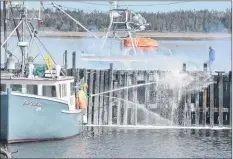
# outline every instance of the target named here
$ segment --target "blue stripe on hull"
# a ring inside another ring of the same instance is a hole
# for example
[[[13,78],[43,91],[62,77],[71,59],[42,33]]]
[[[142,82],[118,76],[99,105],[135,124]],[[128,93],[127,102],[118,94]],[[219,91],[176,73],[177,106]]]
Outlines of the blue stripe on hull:
[[[46,99],[42,99],[33,97],[29,97],[16,95],[9,95],[8,112],[8,136],[7,140],[11,142],[23,141],[30,140],[30,141],[35,140],[40,140],[60,138],[64,138],[72,136],[79,134],[82,128],[82,113],[76,113],[70,114],[66,113],[62,113],[62,110],[68,110],[68,106],[67,104],[55,101],[51,101]],[[37,102],[40,106],[33,106],[28,103],[31,102]],[[7,109],[2,109],[6,112]],[[2,103],[6,106],[7,104]]]

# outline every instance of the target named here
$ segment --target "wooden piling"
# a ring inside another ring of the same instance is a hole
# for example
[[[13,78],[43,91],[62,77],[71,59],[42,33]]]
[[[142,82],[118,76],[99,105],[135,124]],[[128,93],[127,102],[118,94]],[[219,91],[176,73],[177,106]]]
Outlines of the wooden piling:
[[[128,101],[127,103],[128,99],[128,88],[127,88],[125,89],[124,90],[124,102],[125,100],[124,105],[123,120],[123,125],[127,125],[128,121]],[[124,87],[128,87],[128,74],[129,73],[125,72],[124,77]]]
[[[179,108],[175,110],[176,114],[172,114],[168,115],[172,108],[164,106],[163,112],[168,112],[168,114],[161,114],[166,118],[173,119],[172,116],[178,116],[178,124],[186,126],[191,126],[193,121],[191,115],[194,115],[190,109],[191,103],[195,103],[195,127],[201,124],[205,125],[210,123],[211,128],[217,121],[216,112],[219,112],[219,125],[228,124],[231,126],[232,113],[231,98],[232,90],[230,73],[229,76],[229,82],[227,77],[220,72],[218,77],[214,76],[215,82],[218,78],[218,84],[210,84],[207,90],[206,86],[199,97],[199,90],[194,92],[195,93],[194,98],[188,91],[186,87],[183,88],[181,100],[180,97],[177,98],[180,102]],[[120,125],[122,124],[126,125],[130,123],[137,125],[137,106],[132,104],[131,115],[129,113],[129,103],[125,101],[130,100],[135,103],[145,104],[145,108],[149,110],[149,105],[157,102],[151,100],[150,87],[149,85],[145,85],[142,89],[132,87],[109,93],[105,93],[98,96],[89,97],[88,102],[89,102],[88,109],[88,124],[112,125],[112,117],[114,116],[114,124]],[[74,58],[73,59],[72,68],[67,70],[68,75],[72,75],[75,77],[75,81],[80,81],[79,78],[84,78],[84,82],[87,82],[89,87],[88,92],[90,96],[94,93],[105,92],[113,89],[113,81],[116,85],[114,89],[123,86],[128,87],[129,78],[132,79],[132,85],[135,85],[139,82],[136,80],[140,80],[140,83],[149,83],[149,71],[124,71],[113,71],[112,67],[111,65],[109,70],[104,70],[98,71],[94,77],[93,74],[96,70],[76,69],[74,70],[76,64]],[[177,91],[171,90],[167,90],[170,92],[165,92],[165,84],[164,89],[159,92],[157,91],[156,97],[158,97],[158,92],[161,97],[166,97],[165,100],[160,102],[166,104],[166,99],[172,97],[179,96]],[[112,99],[113,101],[113,93],[115,98],[123,98],[125,102],[116,100],[113,107]],[[145,124],[149,124],[149,114],[147,113],[144,118],[145,120]],[[201,86],[198,83],[200,77],[197,77],[195,87]],[[223,115],[227,113],[227,116],[223,124]],[[206,115],[207,110],[206,107],[210,108],[208,114]],[[143,99],[137,100],[137,96]],[[200,111],[203,112],[200,119]],[[72,53],[73,57],[75,57],[75,52]],[[159,75],[164,72],[158,71]],[[224,89],[227,85],[226,92]],[[155,111],[160,112],[157,108]],[[132,123],[128,121],[132,119]],[[227,108],[230,103],[229,109]],[[143,92],[145,87],[145,93]],[[199,109],[199,103],[201,106]],[[114,107],[114,115],[113,113],[113,109]],[[144,100],[143,95],[146,99]],[[223,79],[225,83],[223,84]],[[208,119],[208,115],[210,115]],[[199,102],[200,97],[200,103]]]
[[[121,105],[122,101],[118,100],[117,103],[117,125],[120,125],[121,123]],[[117,73],[118,79],[118,86],[116,87],[120,88],[122,84],[121,80],[122,82],[121,75],[121,71],[118,71],[118,75]],[[120,98],[121,100],[121,90],[117,91],[117,98]]]
[[[132,91],[133,95],[133,100],[132,98],[133,103],[135,103],[133,106],[131,103],[131,122],[133,125],[137,125],[137,88],[135,87],[133,87],[133,93]],[[135,70],[133,73],[133,81],[132,79],[133,85],[135,85],[137,84],[137,73]]]
[[[186,103],[187,99],[186,90],[182,93],[184,93],[182,97],[182,101],[184,101],[182,103],[184,104],[183,115],[183,122],[184,126],[187,126],[187,101]]]
[[[223,125],[223,77],[222,72],[218,72],[219,81],[218,85],[218,89],[219,95],[218,93],[219,97],[219,126],[222,127]]]
[[[230,119],[229,124],[231,128],[232,126],[232,71],[230,71],[229,74],[229,83],[230,95],[229,99],[230,97],[230,107],[229,105],[230,113]]]
[[[191,126],[191,93],[188,93],[187,96],[187,125],[190,126]]]
[[[76,52],[73,52],[72,55],[72,76],[74,76],[75,78],[76,74]]]
[[[108,117],[108,125],[112,125],[112,103],[113,105],[112,100],[113,92],[109,92],[109,102]],[[113,63],[110,64],[109,75],[109,90],[112,90],[113,88]]]
[[[210,126],[213,127],[214,125],[214,84],[211,84],[210,87]]]
[[[67,75],[67,70],[68,66],[67,61],[67,50],[65,50],[64,57],[64,65],[65,71],[65,75]]]
[[[203,103],[202,110],[202,123],[205,127],[206,123],[206,113],[207,101],[206,100],[207,92],[206,88],[203,88],[203,100],[202,105]]]
[[[74,85],[77,86],[76,73],[76,52],[73,52],[72,55],[72,75],[74,78]],[[74,90],[75,90],[75,96],[76,94],[78,91],[78,90],[76,86]],[[67,71],[66,72],[67,74]]]
[[[186,70],[186,63],[183,63],[183,66],[182,71],[185,72]]]
[[[204,63],[203,68],[204,72],[207,72],[207,63]]]
[[[104,119],[103,124],[106,125],[108,124],[108,113],[109,99],[109,93],[102,94],[106,97],[104,97],[104,108],[103,106],[104,114]],[[108,71],[105,71],[104,74],[105,74],[104,77],[104,91],[108,91],[109,89],[109,75]]]
[[[84,76],[83,74],[84,78],[84,82],[87,82],[88,74],[87,73],[87,69],[84,68],[83,72]]]
[[[80,69],[78,68],[77,67],[76,72],[75,78],[76,86],[77,86],[80,80]]]
[[[99,118],[98,121],[99,123],[97,124],[102,125],[103,121],[103,98],[104,100],[103,95],[100,95],[99,98],[99,116],[98,114]],[[100,71],[100,87],[99,88],[100,92],[103,92],[104,90],[104,71]]]
[[[148,109],[149,109],[150,97],[150,93],[149,95],[150,91],[150,85],[145,85],[145,108]],[[148,83],[149,81],[149,74],[146,70],[144,73],[144,77],[145,83]],[[146,125],[150,124],[149,123],[149,115],[147,110],[146,113],[147,111],[146,118]],[[158,92],[156,92],[156,96],[158,96]]]
[[[92,101],[92,97],[91,97],[93,90],[93,71],[91,68],[89,75],[89,79],[88,84],[89,82],[89,88],[88,86],[89,90],[88,107],[88,123],[89,125],[92,124],[92,103],[93,105]]]
[[[199,105],[199,91],[195,91],[195,126],[199,126],[199,121],[200,117],[199,119],[200,112]]]
[[[94,110],[93,109],[94,113],[94,117],[93,121],[94,125],[96,125],[100,122],[98,122],[98,117],[99,103],[99,95],[98,95],[94,97],[94,108],[93,106]],[[96,70],[95,75],[95,83],[94,94],[98,94],[99,92],[99,70]]]

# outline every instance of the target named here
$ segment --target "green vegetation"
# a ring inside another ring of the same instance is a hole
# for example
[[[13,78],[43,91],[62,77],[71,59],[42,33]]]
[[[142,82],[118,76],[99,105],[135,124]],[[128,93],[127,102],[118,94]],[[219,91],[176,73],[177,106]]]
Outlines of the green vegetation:
[[[157,12],[158,13],[140,12],[140,13],[151,25],[146,28],[147,31],[164,32],[200,32],[204,33],[227,32],[231,32],[231,21],[232,17],[231,16],[231,10],[227,9],[226,11],[210,11],[206,10],[194,11],[196,10],[190,11],[183,11],[183,10],[165,13],[161,13]],[[65,15],[58,10],[50,9],[44,9],[43,14],[44,25],[40,26],[40,29],[50,30],[65,31],[78,31],[80,32],[85,31],[77,25]],[[110,19],[107,12],[94,11],[90,13],[84,12],[83,10],[67,11],[68,13],[77,20],[81,22],[82,24],[90,29],[94,29],[94,31],[103,31],[103,29],[108,27]]]

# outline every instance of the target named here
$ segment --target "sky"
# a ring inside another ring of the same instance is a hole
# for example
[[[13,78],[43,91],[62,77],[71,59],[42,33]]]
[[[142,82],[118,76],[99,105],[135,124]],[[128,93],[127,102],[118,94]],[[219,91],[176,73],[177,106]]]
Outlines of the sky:
[[[134,1],[129,1],[127,2],[118,2],[121,8],[127,8],[131,9],[135,11],[158,12],[166,12],[178,10],[182,9],[183,10],[201,10],[205,9],[210,10],[224,11],[228,8],[232,8],[231,3],[231,1],[190,1],[186,2],[182,1]],[[111,8],[110,7],[109,3],[106,1],[79,1],[73,2],[75,1],[44,1],[44,8],[53,7],[49,4],[52,2],[63,6],[77,9],[81,9],[87,12],[90,12],[96,9],[96,10],[103,11],[107,11]],[[26,1],[27,6],[30,8],[36,8],[40,7],[40,3],[41,2],[37,1],[32,2]],[[137,5],[139,6],[134,6]]]

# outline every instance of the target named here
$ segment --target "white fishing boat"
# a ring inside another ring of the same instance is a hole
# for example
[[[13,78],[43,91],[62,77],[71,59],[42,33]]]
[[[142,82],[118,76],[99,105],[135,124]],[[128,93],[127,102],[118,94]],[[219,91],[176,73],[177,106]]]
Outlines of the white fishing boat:
[[[24,5],[24,3],[14,5],[10,3],[8,8],[13,10],[15,8],[21,10],[19,17],[19,21],[15,28],[6,40],[1,45],[2,48],[7,51],[5,44],[15,31],[18,31],[20,25],[22,28],[21,35],[18,33],[18,45],[21,49],[22,53],[22,59],[20,72],[16,72],[15,61],[11,52],[7,61],[6,70],[1,72],[1,132],[1,140],[4,140],[10,143],[32,141],[36,141],[58,139],[62,139],[74,136],[80,133],[82,130],[83,125],[86,121],[86,116],[83,109],[76,109],[75,102],[74,81],[74,77],[64,75],[63,71],[60,65],[58,65],[46,49],[39,37],[30,20],[40,20],[40,17],[34,18],[28,18],[27,13],[27,9]],[[46,55],[42,55],[45,61],[45,65],[41,65],[34,63],[33,58],[30,58],[28,50],[33,40],[42,45],[48,54]],[[29,30],[31,38],[30,42],[25,41],[24,34],[25,29]],[[14,20],[18,18],[15,16]]]

